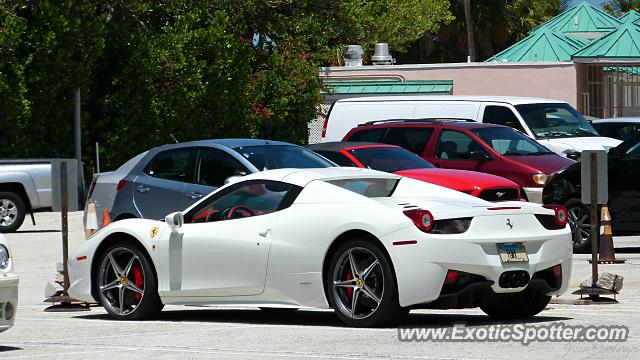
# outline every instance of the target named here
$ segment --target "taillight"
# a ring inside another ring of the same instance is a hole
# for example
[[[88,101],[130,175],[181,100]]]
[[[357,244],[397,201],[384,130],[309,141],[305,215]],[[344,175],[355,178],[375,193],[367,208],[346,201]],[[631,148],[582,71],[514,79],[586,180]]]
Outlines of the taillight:
[[[329,117],[328,115],[326,116],[325,116],[322,130],[321,137],[324,138],[326,137],[326,133],[328,125]]]
[[[554,219],[557,225],[561,227],[565,227],[568,221],[568,214],[567,210],[564,206],[558,205],[543,205],[544,208],[546,208],[554,210]]]
[[[123,179],[119,181],[116,188],[116,191],[120,191],[126,184],[127,181],[124,179]]]
[[[434,219],[432,214],[428,210],[418,209],[413,209],[409,210],[406,210],[402,212],[411,219],[418,229],[424,232],[429,232],[433,227],[434,223]]]
[[[458,279],[459,275],[460,275],[458,271],[452,270],[448,270],[448,271],[445,278],[445,284],[449,284],[453,283]]]
[[[561,279],[562,277],[562,268],[560,264],[559,264],[557,265],[556,265],[551,268],[555,277],[558,279]]]

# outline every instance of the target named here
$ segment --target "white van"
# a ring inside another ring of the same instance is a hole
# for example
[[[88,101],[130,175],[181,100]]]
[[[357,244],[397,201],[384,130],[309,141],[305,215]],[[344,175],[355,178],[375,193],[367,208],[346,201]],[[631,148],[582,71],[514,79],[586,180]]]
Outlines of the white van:
[[[369,121],[397,119],[457,118],[510,126],[529,136],[556,153],[574,159],[578,159],[581,151],[603,149],[607,150],[620,144],[620,140],[599,136],[592,126],[567,102],[539,98],[480,96],[457,96],[437,95],[435,96],[408,96],[352,98],[340,100],[334,103],[325,119],[321,142],[340,141],[352,128]]]

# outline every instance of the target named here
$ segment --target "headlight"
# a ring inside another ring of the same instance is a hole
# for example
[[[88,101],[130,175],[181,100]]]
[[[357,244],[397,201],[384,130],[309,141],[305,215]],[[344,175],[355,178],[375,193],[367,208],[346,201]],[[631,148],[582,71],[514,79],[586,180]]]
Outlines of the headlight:
[[[0,245],[0,269],[5,269],[8,267],[9,263],[9,254],[8,250],[4,245]]]
[[[533,182],[536,184],[541,185],[545,185],[548,177],[548,175],[544,174],[534,174],[533,177]]]

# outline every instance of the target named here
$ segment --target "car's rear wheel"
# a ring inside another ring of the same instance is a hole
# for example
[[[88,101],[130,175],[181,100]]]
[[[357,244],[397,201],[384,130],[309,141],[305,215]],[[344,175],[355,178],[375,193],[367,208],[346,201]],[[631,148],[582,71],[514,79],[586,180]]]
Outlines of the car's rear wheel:
[[[565,206],[567,209],[568,215],[568,221],[572,232],[573,248],[574,253],[591,253],[590,216],[589,209],[578,199],[572,199],[566,202]]]
[[[521,292],[513,294],[496,294],[487,298],[484,304],[480,306],[481,310],[491,317],[498,319],[525,319],[530,318],[536,315],[546,308],[552,298],[539,291],[528,288]]]
[[[112,245],[104,253],[101,258],[96,276],[96,291],[100,302],[111,317],[120,320],[138,320],[148,318],[158,313],[163,307],[157,291],[157,279],[148,259],[143,251],[136,246],[124,242]]]
[[[338,247],[331,257],[326,277],[327,292],[331,304],[338,317],[346,324],[357,327],[368,327],[385,325],[401,319],[410,310],[399,307],[397,285],[391,263],[384,252],[377,246],[366,240],[350,240]]]
[[[21,197],[13,192],[0,192],[0,233],[7,233],[16,231],[23,223],[26,213],[26,207]]]

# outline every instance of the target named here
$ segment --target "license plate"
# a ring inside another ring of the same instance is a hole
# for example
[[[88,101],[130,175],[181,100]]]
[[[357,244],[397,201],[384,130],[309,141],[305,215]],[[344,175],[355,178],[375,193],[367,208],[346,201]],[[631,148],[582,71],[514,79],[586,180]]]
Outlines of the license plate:
[[[523,244],[521,243],[508,243],[506,244],[497,244],[498,252],[503,263],[514,262],[528,262],[528,257]]]

